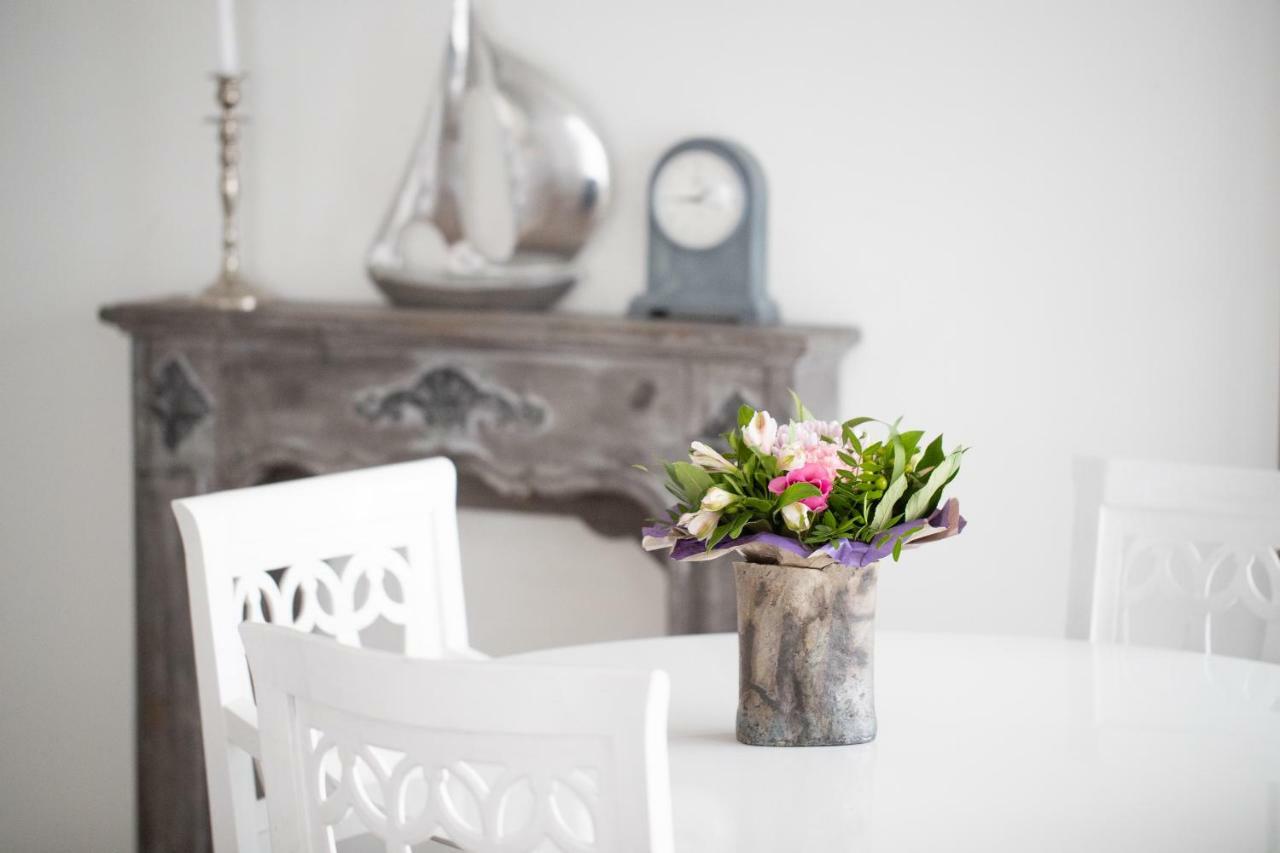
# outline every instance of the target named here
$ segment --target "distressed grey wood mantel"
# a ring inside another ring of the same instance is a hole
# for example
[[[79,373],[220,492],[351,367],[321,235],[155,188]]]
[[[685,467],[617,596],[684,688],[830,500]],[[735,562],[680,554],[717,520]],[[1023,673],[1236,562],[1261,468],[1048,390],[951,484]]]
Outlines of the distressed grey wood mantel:
[[[572,513],[605,534],[637,537],[641,519],[661,515],[668,501],[657,478],[630,466],[683,455],[690,440],[726,431],[742,402],[785,413],[793,387],[815,411],[836,412],[838,363],[858,337],[852,328],[753,327],[549,313],[516,314],[409,310],[381,306],[279,302],[248,313],[218,312],[181,299],[107,306],[100,317],[132,335],[137,610],[139,829],[142,851],[204,853],[210,848],[188,604],[180,540],[169,506],[172,498],[443,453],[459,465],[461,505]],[[736,603],[729,561],[694,565],[661,561],[669,576],[669,625],[672,633],[733,630]]]

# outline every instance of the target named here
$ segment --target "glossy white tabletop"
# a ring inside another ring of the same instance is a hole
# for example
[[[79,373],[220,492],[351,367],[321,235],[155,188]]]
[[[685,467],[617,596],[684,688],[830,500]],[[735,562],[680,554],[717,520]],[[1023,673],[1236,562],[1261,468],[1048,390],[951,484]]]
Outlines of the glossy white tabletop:
[[[688,853],[826,851],[1162,851],[1280,851],[1280,666],[1156,649],[1094,645],[1066,640],[880,632],[876,652],[877,741],[860,747],[768,748],[743,746],[734,737],[737,668],[736,635],[673,637],[553,649],[517,657],[541,662],[665,669],[671,676],[670,760],[677,851]]]

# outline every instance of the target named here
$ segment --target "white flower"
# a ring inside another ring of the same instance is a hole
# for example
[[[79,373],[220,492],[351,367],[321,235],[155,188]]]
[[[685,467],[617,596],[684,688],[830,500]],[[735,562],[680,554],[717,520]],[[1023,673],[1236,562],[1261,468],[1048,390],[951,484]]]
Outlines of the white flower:
[[[699,540],[704,540],[711,536],[719,522],[720,512],[703,510],[695,513],[685,513],[679,520],[679,524],[685,528],[690,535]]]
[[[799,500],[782,508],[781,512],[784,522],[789,530],[798,533],[802,533],[809,529],[812,521],[812,514],[809,508]]]
[[[715,450],[702,442],[694,441],[691,445],[690,455],[692,463],[707,471],[723,473],[737,471],[736,467],[723,456]]]
[[[707,490],[702,499],[700,505],[702,510],[716,512],[722,510],[738,499],[738,496],[718,486],[713,486]]]
[[[746,444],[762,453],[772,453],[778,430],[778,424],[765,410],[756,411],[749,423],[742,427],[742,435]]]
[[[791,444],[784,447],[779,447],[777,453],[778,463],[781,468],[786,471],[790,471],[802,467],[806,462],[806,455],[804,450],[799,444]]]

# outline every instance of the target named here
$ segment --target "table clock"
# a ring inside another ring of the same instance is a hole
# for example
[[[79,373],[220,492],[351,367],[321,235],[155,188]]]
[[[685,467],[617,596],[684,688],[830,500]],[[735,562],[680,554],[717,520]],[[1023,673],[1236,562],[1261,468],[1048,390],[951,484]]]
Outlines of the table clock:
[[[765,293],[767,189],[763,171],[754,156],[740,145],[724,139],[694,138],[675,145],[660,158],[650,178],[648,214],[649,235],[647,291],[632,301],[631,316],[682,318],[761,324],[777,323],[777,308]]]

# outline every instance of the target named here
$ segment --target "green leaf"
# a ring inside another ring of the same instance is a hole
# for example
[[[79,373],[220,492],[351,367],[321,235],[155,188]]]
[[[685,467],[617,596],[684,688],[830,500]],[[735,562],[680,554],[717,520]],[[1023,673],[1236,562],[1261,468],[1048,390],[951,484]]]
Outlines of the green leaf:
[[[903,475],[892,481],[877,505],[871,525],[878,532],[892,526],[891,520],[893,516],[894,506],[901,497],[907,486],[907,480]]]
[[[802,499],[812,497],[820,496],[821,492],[818,487],[810,483],[795,483],[785,489],[778,498],[777,506],[783,507]]]
[[[852,467],[857,467],[859,464],[859,460],[849,454],[842,452],[838,452],[838,458],[846,464]],[[846,473],[844,470],[838,473]]]
[[[956,468],[943,484],[942,488],[933,496],[924,514],[927,515],[931,514],[938,506],[947,486],[959,473],[959,467]],[[956,451],[962,453],[967,452],[967,449],[962,451]]]
[[[913,520],[921,517],[927,512],[932,500],[957,471],[964,451],[957,451],[949,456],[932,471],[924,486],[911,495],[907,502],[904,515],[907,520]]]
[[[892,475],[889,479],[894,482],[901,477],[905,470],[907,457],[906,451],[898,436],[895,435],[892,441],[894,459]]]
[[[878,422],[875,418],[867,417],[855,417],[843,422],[842,426],[851,430],[865,423],[872,422]]]
[[[915,534],[925,528],[922,526],[915,526],[903,532],[896,538],[893,549],[893,558],[895,562],[900,560],[901,553],[906,542]]]
[[[842,437],[845,443],[853,448],[857,452],[861,454],[863,450],[860,439],[858,438],[853,429],[846,425],[842,425]]]
[[[740,406],[737,416],[737,424],[739,428],[746,426],[751,420],[756,412],[749,406],[744,404]]]
[[[917,467],[917,470],[923,470],[932,468],[940,463],[945,459],[946,455],[943,449],[943,437],[940,433],[927,447]]]
[[[683,491],[688,502],[695,505],[699,503],[706,492],[714,484],[710,475],[699,467],[688,462],[674,462],[669,465],[672,478]]]
[[[730,452],[729,456],[735,461],[739,461],[743,453],[743,444],[741,434],[738,430],[731,430],[723,434],[725,441],[729,448]]]
[[[924,434],[922,430],[914,430],[901,433],[899,437],[908,459],[913,456],[918,448],[919,442]]]
[[[721,522],[715,529],[707,541],[705,550],[711,550],[726,536],[729,530],[730,526],[728,522]]]
[[[752,520],[751,514],[745,512],[737,515],[733,520],[728,534],[730,538],[736,538],[740,536],[744,527]]]
[[[797,393],[793,389],[789,389],[793,404],[796,420],[800,421],[811,420],[815,419],[813,415],[804,405]]]

